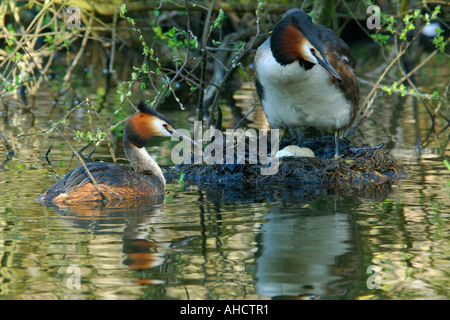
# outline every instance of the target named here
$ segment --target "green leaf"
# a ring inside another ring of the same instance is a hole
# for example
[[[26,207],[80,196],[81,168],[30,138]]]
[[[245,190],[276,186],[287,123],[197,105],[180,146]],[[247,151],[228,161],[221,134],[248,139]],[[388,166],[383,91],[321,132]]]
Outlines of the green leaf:
[[[438,91],[434,91],[433,93],[433,97],[436,101],[439,97],[439,92]]]
[[[91,131],[88,131],[86,135],[86,140],[87,142],[91,142],[93,139],[93,135]]]
[[[126,12],[127,14],[126,4],[124,3],[122,3],[120,7],[120,14],[123,16]]]
[[[449,171],[450,171],[450,162],[449,164],[448,160],[445,160],[443,161]]]

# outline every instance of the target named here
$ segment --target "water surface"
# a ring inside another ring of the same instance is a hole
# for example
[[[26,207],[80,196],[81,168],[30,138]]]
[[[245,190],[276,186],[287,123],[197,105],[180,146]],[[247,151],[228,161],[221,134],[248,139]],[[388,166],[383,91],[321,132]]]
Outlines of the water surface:
[[[412,98],[380,97],[371,119],[364,122],[351,140],[355,143],[366,143],[374,146],[383,143],[406,169],[408,176],[391,185],[375,187],[370,190],[322,190],[317,186],[312,186],[309,195],[299,194],[295,188],[274,188],[273,192],[260,194],[238,186],[219,189],[211,186],[183,185],[174,180],[169,183],[164,199],[127,204],[119,208],[98,208],[80,207],[59,209],[35,203],[34,199],[57,180],[56,173],[62,175],[79,164],[58,134],[33,134],[49,127],[48,120],[58,121],[67,111],[63,106],[54,107],[47,93],[41,92],[32,115],[21,111],[13,104],[0,127],[15,153],[8,153],[6,148],[0,143],[0,299],[273,299],[449,299],[450,242],[449,237],[450,190],[445,188],[450,176],[443,163],[450,153],[446,142],[448,130],[438,134],[432,130],[426,110]],[[159,139],[147,148],[161,164],[170,164],[171,141]],[[71,117],[65,131],[69,136],[90,126],[83,107]],[[253,95],[248,86],[236,92],[237,106],[244,113],[253,106]],[[181,127],[190,127],[193,119],[178,110],[168,114]],[[95,160],[113,161],[105,145],[101,145],[93,155]],[[258,108],[250,118],[254,127],[263,128],[267,123]],[[226,127],[233,127],[232,114],[223,106]],[[43,158],[51,143],[53,147],[48,157],[54,170],[49,169]],[[119,136],[115,144],[119,158],[123,156]],[[79,288],[74,278],[74,269],[79,273]],[[419,155],[416,147],[419,140],[423,142]],[[84,144],[73,140],[73,145],[79,148]]]

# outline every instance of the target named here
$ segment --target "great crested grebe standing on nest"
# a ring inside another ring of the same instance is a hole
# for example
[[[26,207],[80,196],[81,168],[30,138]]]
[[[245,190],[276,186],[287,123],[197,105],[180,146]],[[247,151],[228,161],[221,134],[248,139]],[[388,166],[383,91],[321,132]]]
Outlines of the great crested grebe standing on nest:
[[[135,171],[114,163],[98,162],[87,163],[86,165],[107,200],[122,199],[143,198],[163,193],[165,189],[166,183],[161,169],[153,158],[146,151],[145,146],[153,136],[174,137],[195,144],[193,140],[177,131],[171,121],[163,115],[152,109],[142,101],[138,106],[139,112],[132,115],[125,125],[123,135],[123,145],[126,156]],[[83,166],[79,166],[66,174],[62,179],[44,192],[36,201],[43,203],[52,203],[57,205],[93,201],[103,201],[101,196],[90,179]]]
[[[290,9],[275,27],[270,38],[265,41],[258,49],[255,57],[256,79],[256,85],[261,104],[271,127],[285,131],[289,129],[300,134],[308,127],[335,133],[335,156],[339,157],[339,131],[350,125],[357,111],[359,100],[359,88],[354,71],[355,61],[350,52],[348,45],[330,29],[320,25],[314,26],[308,14],[299,9]]]

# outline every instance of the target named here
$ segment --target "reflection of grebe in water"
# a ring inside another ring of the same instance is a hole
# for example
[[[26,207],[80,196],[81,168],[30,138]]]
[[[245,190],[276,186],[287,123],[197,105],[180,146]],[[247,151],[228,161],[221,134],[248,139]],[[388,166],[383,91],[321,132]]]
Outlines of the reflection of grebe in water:
[[[267,221],[262,226],[257,238],[258,248],[256,255],[255,287],[256,293],[262,296],[280,299],[301,299],[328,298],[344,295],[347,291],[350,283],[354,281],[356,272],[355,259],[355,244],[353,240],[353,230],[354,226],[351,222],[351,215],[344,213],[331,213],[336,203],[334,198],[320,197],[317,201],[313,201],[311,206],[302,208],[296,204],[290,208],[282,206],[275,206],[271,208],[270,213],[264,216]],[[320,202],[320,207],[314,210],[315,204]],[[290,201],[296,198],[290,197]]]
[[[196,143],[188,137],[177,131],[171,121],[161,114],[152,109],[141,101],[138,107],[139,111],[128,120],[124,128],[123,137],[123,143],[125,154],[135,171],[133,171],[114,163],[92,162],[86,165],[107,200],[118,199],[126,199],[147,197],[163,193],[165,189],[165,179],[160,168],[144,148],[147,142],[154,136],[162,136],[167,137],[174,136],[189,142]],[[91,201],[102,201],[101,196],[91,181],[83,166],[79,166],[66,174],[63,179],[45,191],[36,201],[44,203],[53,203],[57,205]]]

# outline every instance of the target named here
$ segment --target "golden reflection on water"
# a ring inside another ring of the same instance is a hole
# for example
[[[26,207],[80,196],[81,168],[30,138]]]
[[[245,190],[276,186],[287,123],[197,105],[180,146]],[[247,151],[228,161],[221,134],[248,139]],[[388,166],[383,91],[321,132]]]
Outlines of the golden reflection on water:
[[[379,98],[373,114],[350,139],[355,143],[367,143],[373,146],[383,143],[406,168],[409,175],[392,186],[378,198],[365,197],[356,190],[348,194],[344,190],[322,192],[316,185],[307,196],[277,187],[272,193],[257,196],[244,188],[218,190],[210,186],[199,187],[170,183],[163,203],[140,203],[131,208],[74,208],[58,209],[45,207],[32,201],[55,181],[55,175],[35,156],[44,154],[52,142],[51,163],[61,176],[79,163],[56,134],[17,137],[17,134],[29,134],[47,128],[51,102],[42,92],[36,107],[35,118],[26,113],[12,112],[7,126],[1,122],[0,129],[16,152],[7,162],[6,149],[0,143],[0,299],[259,299],[282,298],[379,299],[448,299],[448,274],[450,191],[444,187],[450,179],[442,160],[450,156],[449,147],[442,144],[446,137],[430,134],[429,116],[420,104],[416,111],[409,97],[395,104],[389,96]],[[243,116],[257,104],[249,119],[253,128],[269,128],[263,112],[248,84],[234,94],[236,105]],[[170,164],[170,142],[162,141],[147,148],[162,164]],[[81,266],[81,290],[74,290],[67,287],[67,269],[71,266]],[[67,135],[87,127],[85,110],[80,110],[69,122]],[[365,271],[372,265],[381,267],[380,289],[368,289],[366,282],[370,275]],[[108,151],[103,146],[94,154],[97,158],[112,161]],[[231,128],[235,123],[230,111],[224,110],[226,128]],[[416,146],[420,136],[422,143],[421,154],[417,155]],[[53,120],[63,115],[63,111],[54,111]],[[119,140],[117,153],[122,157]],[[81,147],[84,143],[73,142],[75,146]]]

